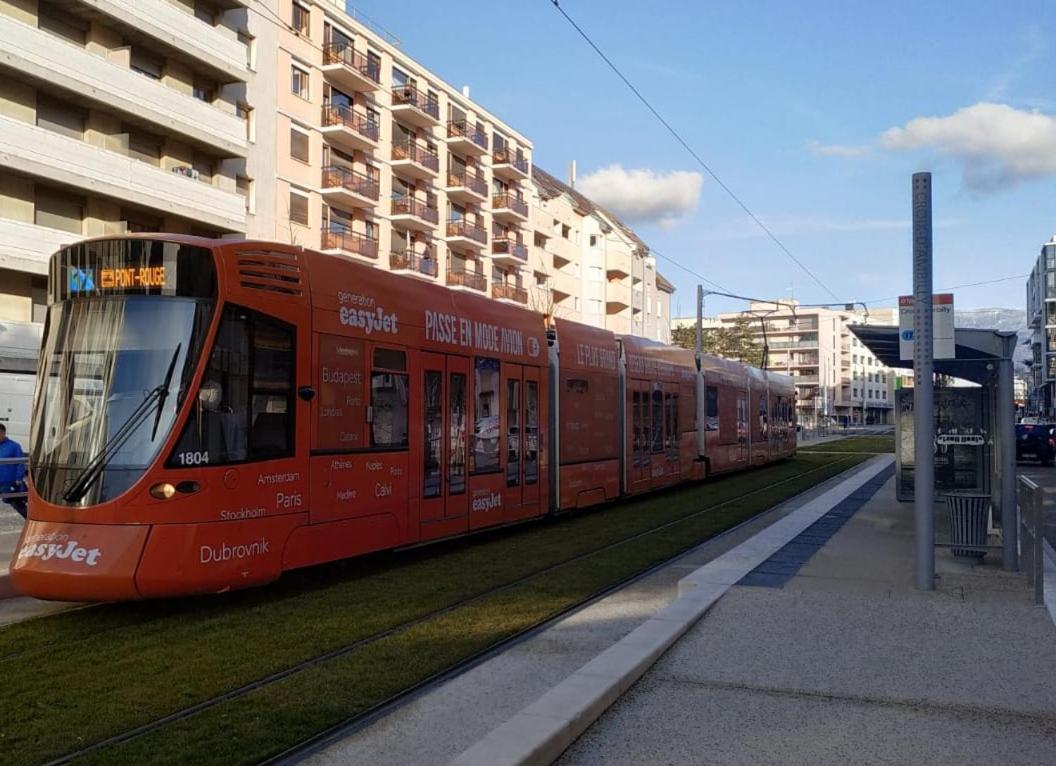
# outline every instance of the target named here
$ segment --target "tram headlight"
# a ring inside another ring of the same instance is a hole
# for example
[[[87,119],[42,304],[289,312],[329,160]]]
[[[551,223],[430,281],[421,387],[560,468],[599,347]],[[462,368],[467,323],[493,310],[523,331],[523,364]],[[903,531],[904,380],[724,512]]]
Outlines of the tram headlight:
[[[176,488],[170,483],[166,482],[162,482],[152,486],[149,491],[152,497],[161,500],[166,500],[171,498],[176,492]]]

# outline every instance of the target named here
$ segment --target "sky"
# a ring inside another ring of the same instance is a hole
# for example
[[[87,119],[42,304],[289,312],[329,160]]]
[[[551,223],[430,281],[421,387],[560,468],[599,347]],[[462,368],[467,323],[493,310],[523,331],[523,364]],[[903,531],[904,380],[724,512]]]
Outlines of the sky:
[[[793,297],[807,304],[838,299],[894,306],[894,297],[911,291],[910,182],[914,171],[933,172],[935,289],[1012,277],[1002,282],[955,289],[957,308],[1024,308],[1025,281],[1042,244],[1056,232],[1056,77],[1056,2],[902,2],[697,2],[560,0],[563,7],[725,184],[825,286],[820,285],[773,242],[620,81],[548,0],[431,3],[394,0],[354,0],[354,8],[399,38],[401,48],[454,86],[470,85],[472,98],[534,142],[534,164],[566,179],[570,159],[577,162],[577,187],[624,218],[655,251],[659,270],[676,285],[673,314],[691,315],[697,278],[678,267],[682,264],[733,293],[759,298]],[[706,313],[744,308],[743,302],[711,296]]]

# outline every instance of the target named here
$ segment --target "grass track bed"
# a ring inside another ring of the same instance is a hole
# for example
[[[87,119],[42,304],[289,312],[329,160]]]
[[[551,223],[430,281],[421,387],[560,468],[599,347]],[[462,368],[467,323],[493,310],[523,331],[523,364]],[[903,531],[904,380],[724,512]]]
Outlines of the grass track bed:
[[[799,453],[854,453],[877,454],[894,452],[894,436],[854,436],[813,445],[807,444],[798,448]]]
[[[0,632],[0,668],[5,688],[0,707],[0,763],[40,763],[103,740],[327,652],[445,608],[450,610],[402,629],[338,657],[124,743],[99,749],[77,762],[254,763],[375,706],[403,690],[587,598],[611,584],[654,565],[863,460],[869,455],[804,454],[783,464],[618,505],[598,512],[392,556],[382,556],[297,574],[269,588],[221,597],[149,604],[104,606],[18,624]]]

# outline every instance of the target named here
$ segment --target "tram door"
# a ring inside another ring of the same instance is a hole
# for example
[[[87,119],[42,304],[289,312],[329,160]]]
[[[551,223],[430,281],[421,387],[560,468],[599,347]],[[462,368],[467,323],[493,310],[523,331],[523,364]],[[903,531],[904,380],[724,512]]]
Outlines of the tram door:
[[[421,425],[423,442],[422,461],[421,509],[420,518],[423,525],[423,537],[444,536],[468,530],[467,455],[467,432],[469,364],[466,358],[424,353],[422,359],[423,414]]]
[[[539,500],[538,451],[539,431],[538,402],[539,388],[539,369],[514,364],[502,364],[504,385],[503,398],[505,409],[505,450],[506,498],[511,517],[516,518],[534,513]]]
[[[640,488],[640,482],[649,482],[651,475],[651,446],[652,442],[651,403],[651,394],[650,385],[646,382],[635,380],[627,380],[628,394],[631,400],[630,413],[630,443],[631,459],[629,472],[631,489]]]

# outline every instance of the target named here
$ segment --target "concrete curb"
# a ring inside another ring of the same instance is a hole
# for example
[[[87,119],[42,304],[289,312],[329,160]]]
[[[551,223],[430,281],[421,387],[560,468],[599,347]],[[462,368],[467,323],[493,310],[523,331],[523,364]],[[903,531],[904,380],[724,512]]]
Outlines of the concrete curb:
[[[450,762],[452,766],[532,766],[552,763],[722,597],[729,588],[835,506],[890,465],[894,457],[878,457],[865,463],[859,472],[680,581],[677,598],[636,629],[485,736]]]

